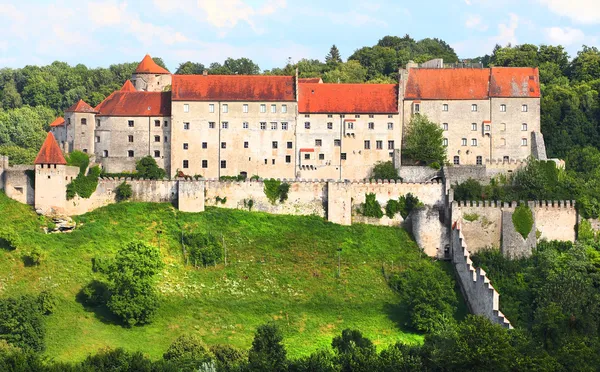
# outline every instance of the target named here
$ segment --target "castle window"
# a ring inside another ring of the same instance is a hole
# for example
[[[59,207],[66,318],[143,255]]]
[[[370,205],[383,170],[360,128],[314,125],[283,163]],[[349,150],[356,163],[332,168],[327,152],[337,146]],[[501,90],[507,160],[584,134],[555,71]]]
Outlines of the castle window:
[[[271,113],[276,113],[277,111],[276,109],[276,105],[274,104],[272,104],[271,107]]]
[[[388,117],[389,118],[393,118],[393,114],[389,114]]]
[[[183,168],[185,169],[189,168],[189,161],[187,160],[183,160]]]
[[[85,118],[81,118],[81,125],[87,125],[87,119]]]
[[[226,149],[226,142],[221,142],[221,147],[222,149]]]
[[[341,146],[341,140],[339,139],[334,139],[334,146],[338,146],[337,147]]]
[[[310,122],[305,122],[305,129],[310,129]]]
[[[394,141],[392,140],[390,141],[388,141],[388,148],[389,150],[393,150],[394,148]]]
[[[444,131],[448,131],[448,123],[443,123],[443,129]]]
[[[100,137],[98,136],[96,136],[96,141],[94,142],[99,143],[100,141]]]
[[[310,160],[310,155],[309,153],[305,153],[304,155],[304,159],[306,160]]]
[[[248,104],[243,104],[243,113],[248,113]]]
[[[264,164],[267,165],[268,163],[268,159],[264,159]]]
[[[281,129],[284,130],[288,130],[288,123],[286,122],[282,122],[281,125]]]
[[[443,146],[446,146],[447,148],[448,144],[448,140],[449,139],[445,138],[443,140]]]
[[[293,143],[290,141],[287,142],[287,147],[288,149],[292,149],[293,147]]]
[[[309,118],[310,116],[310,114],[305,114],[304,116],[305,118]]]
[[[97,119],[96,122],[97,127],[101,126],[100,125],[100,119]]]
[[[183,123],[183,129],[185,130],[189,130],[190,128],[190,123]]]
[[[356,114],[358,115],[355,115],[355,118],[360,118],[360,115]]]
[[[165,128],[168,127],[168,121],[165,120],[164,122],[164,126]]]
[[[485,130],[485,131],[489,131],[491,130],[491,126],[488,124],[487,124],[484,126]]]
[[[354,122],[347,122],[347,129],[354,129]]]
[[[273,149],[277,149],[278,147],[278,143],[277,141],[273,141],[272,143],[272,147]]]
[[[215,111],[215,105],[213,104],[209,104],[209,113],[214,113]]]
[[[370,118],[374,118],[374,115],[373,114],[369,114],[368,117]]]
[[[462,146],[467,146],[467,140],[466,138],[462,138],[461,143]]]
[[[370,144],[370,140],[365,140],[364,143],[364,149],[368,150],[369,149],[371,148]]]
[[[419,113],[420,111],[420,104],[416,103],[414,105],[414,111],[415,113]]]
[[[103,150],[103,157],[106,158],[109,156],[108,150]]]
[[[449,107],[448,104],[443,104],[442,107],[442,111],[447,112]]]
[[[222,107],[222,112],[224,113],[228,113],[228,104],[223,104]]]
[[[261,104],[260,107],[260,112],[262,113],[266,113],[266,104]]]
[[[222,129],[228,129],[228,122],[222,122]]]
[[[334,116],[332,114],[328,114],[327,116],[328,118],[332,118]]]
[[[527,143],[527,138],[522,138],[521,145],[523,146],[527,146],[528,142]]]
[[[394,126],[393,122],[389,122],[388,124],[387,122],[387,129],[389,130],[393,130],[393,126]]]
[[[247,122],[243,122],[243,129],[248,129],[249,127],[249,123]]]
[[[183,148],[184,150],[188,150],[189,146],[189,144],[187,143],[183,143]]]
[[[189,104],[184,104],[183,107],[183,111],[184,113],[188,113],[189,111]]]
[[[128,142],[133,143],[134,141],[134,137],[133,135],[129,135],[128,138]]]
[[[527,131],[528,129],[527,124],[525,123],[522,124],[522,129],[520,130],[524,131]]]
[[[154,157],[156,158],[160,158],[160,151],[156,150],[154,152]]]
[[[67,118],[67,125],[71,125],[71,119],[69,118]]]
[[[377,140],[376,143],[376,149],[381,150],[379,149],[383,149],[383,141],[379,140]]]
[[[327,129],[333,129],[333,124],[332,122],[328,122],[327,125]]]
[[[456,165],[460,165],[460,157],[458,156],[454,156],[453,159],[453,164]]]
[[[215,127],[215,122],[209,122],[209,129],[214,129]]]
[[[325,158],[324,154],[319,154],[319,160],[324,160]]]
[[[203,149],[207,149],[207,142],[202,142],[202,147]]]
[[[168,137],[166,136],[164,136],[164,141],[165,143],[168,142]]]
[[[528,112],[528,105],[524,104],[522,106],[522,112]]]
[[[471,130],[473,131],[477,131],[477,125],[476,123],[472,123],[471,126]]]
[[[477,104],[472,104],[471,109],[472,112],[477,112]]]
[[[160,142],[160,136],[154,136],[154,142]]]
[[[156,120],[154,121],[155,127],[160,127],[160,120]]]
[[[347,154],[345,153],[341,153],[341,160],[347,160]]]
[[[277,130],[277,122],[271,122],[271,130]]]
[[[275,165],[275,159],[272,159],[272,165]]]
[[[471,142],[471,146],[477,146],[477,139],[475,139],[473,138]]]
[[[133,120],[129,120],[128,123],[128,127],[134,127],[134,122]]]
[[[503,156],[503,161],[505,162],[509,162],[510,159],[509,156]]]
[[[283,113],[287,113],[287,105],[283,104],[281,107],[281,112]]]
[[[505,123],[501,123],[500,128],[501,131],[506,131],[506,125]]]
[[[202,160],[202,168],[206,169],[207,167],[208,169],[208,160]]]
[[[345,115],[344,114],[340,114],[340,118],[345,118]]]
[[[266,122],[261,122],[260,125],[260,129],[262,130],[266,130]]]
[[[133,156],[134,158],[134,151],[132,150],[128,150],[128,157],[132,158]]]
[[[286,163],[291,163],[291,157],[290,155],[286,155],[285,160]]]
[[[322,146],[322,140],[320,139],[315,139],[315,146],[319,147]]]
[[[221,168],[224,169],[226,168],[226,160],[221,160],[220,165]]]
[[[244,144],[244,148],[249,148],[249,142],[245,141]]]
[[[370,130],[374,130],[374,122],[369,122],[368,125],[368,129]]]
[[[86,153],[88,152],[88,149],[83,149],[83,152]],[[56,168],[56,165],[54,165],[54,168]]]
[[[505,104],[501,104],[500,107],[500,112],[506,112],[506,106]]]
[[[476,159],[476,165],[482,165],[482,156],[477,156]]]

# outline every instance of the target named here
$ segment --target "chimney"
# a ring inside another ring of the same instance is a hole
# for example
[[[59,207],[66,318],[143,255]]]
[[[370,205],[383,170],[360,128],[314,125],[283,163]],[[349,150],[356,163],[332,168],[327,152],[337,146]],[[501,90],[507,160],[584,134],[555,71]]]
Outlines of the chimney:
[[[209,75],[208,74],[208,70],[203,70],[203,71],[202,75],[205,76]]]

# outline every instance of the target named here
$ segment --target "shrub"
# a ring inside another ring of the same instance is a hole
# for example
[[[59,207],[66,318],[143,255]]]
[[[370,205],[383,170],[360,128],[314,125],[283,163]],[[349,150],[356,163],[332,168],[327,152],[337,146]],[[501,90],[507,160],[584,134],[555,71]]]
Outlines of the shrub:
[[[248,208],[249,211],[251,211],[254,204],[254,203],[253,199],[244,199],[244,207]]]
[[[27,295],[22,297],[0,299],[0,339],[5,339],[8,343],[23,349],[30,349],[37,352],[43,351],[45,347],[44,341],[45,329],[42,312],[39,305],[38,299],[32,296]]]
[[[589,221],[583,218],[578,227],[577,239],[580,241],[594,241],[595,239],[595,233]]]
[[[282,203],[288,199],[288,195],[290,184],[286,183],[282,183],[281,181],[273,179],[264,180],[264,192],[267,197],[272,204],[275,204],[278,199]]]
[[[74,150],[74,151],[68,154],[66,158],[67,164],[70,166],[74,166],[79,167],[80,170],[79,173],[85,173],[89,164],[90,159],[88,154],[78,150]]]
[[[93,280],[85,286],[80,290],[77,296],[77,300],[85,306],[92,307],[96,307],[100,306],[105,305],[110,297],[110,293],[107,284],[103,282],[97,280]]]
[[[385,211],[386,216],[391,219],[392,218],[396,215],[396,213],[400,212],[400,205],[399,201],[394,199],[390,199],[386,205]]]
[[[361,214],[368,217],[382,218],[383,214],[380,203],[376,199],[376,195],[373,193],[366,194],[365,203],[362,204]]]
[[[209,234],[195,233],[188,233],[183,235],[183,243],[188,247],[188,258],[196,267],[199,265],[212,265],[219,261],[222,257],[223,249],[221,242],[215,237]]]
[[[423,205],[419,200],[419,199],[410,193],[407,194],[399,198],[400,210],[400,214],[405,220],[408,216],[414,209]]]
[[[28,252],[23,255],[23,260],[26,266],[36,266],[40,265],[43,260],[45,256],[45,252],[37,246],[33,248]]]
[[[216,204],[217,203],[225,204],[227,201],[227,197],[222,198],[219,196],[217,196],[215,200],[216,200]]]
[[[83,198],[89,198],[95,191],[97,187],[98,182],[98,178],[101,172],[100,168],[97,166],[95,166],[91,168],[90,167],[87,177],[84,172],[80,172],[76,178],[72,182],[67,185],[67,199],[69,200],[75,197],[76,194]]]
[[[250,177],[250,180],[256,180],[256,181],[260,179],[260,176],[258,175],[254,175]]]
[[[6,227],[2,227],[0,230],[0,249],[13,250],[17,249],[21,244],[21,240],[18,234],[11,228]]]
[[[339,363],[342,371],[368,371],[373,370],[377,360],[377,355],[375,346],[368,338],[364,337],[361,332],[357,330],[344,329],[341,336],[335,337],[332,341],[332,348],[336,351]]]
[[[249,365],[250,369],[256,371],[287,371],[287,359],[285,347],[283,344],[283,337],[281,332],[275,323],[269,323],[258,327],[248,356]]]
[[[524,239],[528,239],[527,238],[533,227],[534,222],[532,213],[530,209],[527,205],[523,204],[517,207],[513,213],[512,218],[513,224],[516,230]]]
[[[247,353],[240,350],[232,346],[228,345],[222,345],[219,344],[215,345],[211,345],[210,350],[214,356],[216,360],[218,368],[217,370],[229,371],[242,364],[246,361],[247,357]]]
[[[38,296],[37,300],[42,314],[47,315],[51,314],[55,311],[56,307],[57,301],[56,297],[50,292],[44,289]]]
[[[163,179],[166,175],[165,169],[159,168],[155,160],[152,156],[146,156],[136,162],[136,170],[139,176],[146,179],[152,179],[154,180],[159,179]]]
[[[203,363],[212,360],[214,357],[205,344],[197,337],[193,335],[182,335],[175,340],[169,347],[167,351],[163,354],[163,358],[168,361],[174,360],[175,361],[183,361]]]
[[[143,355],[142,352],[138,351],[130,353],[121,348],[115,349],[103,349],[94,355],[90,355],[82,362],[77,370],[84,371],[149,371],[153,370],[152,365],[152,361]]]
[[[122,201],[130,199],[133,193],[132,191],[132,187],[131,185],[126,183],[127,182],[122,182],[116,189],[116,195],[117,201]]]
[[[401,179],[399,176],[398,171],[395,167],[392,161],[388,161],[384,162],[380,161],[374,165],[371,175],[370,179],[381,180],[397,180]]]
[[[241,174],[237,176],[222,176],[218,179],[221,181],[237,181],[239,182],[244,181],[247,179],[247,175],[245,174]]]

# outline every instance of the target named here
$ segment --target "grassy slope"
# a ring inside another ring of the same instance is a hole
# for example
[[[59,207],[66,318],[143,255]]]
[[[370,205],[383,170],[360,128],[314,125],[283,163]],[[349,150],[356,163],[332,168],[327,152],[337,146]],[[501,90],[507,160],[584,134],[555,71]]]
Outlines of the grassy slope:
[[[358,225],[345,227],[332,224],[315,217],[276,216],[232,210],[212,209],[200,214],[179,213],[167,204],[124,203],[103,208],[78,218],[83,225],[71,234],[44,235],[40,228],[40,219],[28,207],[8,199],[0,192],[0,219],[20,233],[26,246],[38,245],[47,251],[47,258],[40,267],[24,267],[19,251],[0,251],[0,297],[51,289],[61,298],[57,312],[47,318],[47,355],[58,360],[78,360],[103,347],[110,346],[143,351],[153,358],[159,357],[176,337],[184,333],[196,333],[208,343],[227,343],[245,348],[249,348],[256,326],[273,319],[282,327],[290,356],[295,357],[329,345],[332,338],[348,327],[358,328],[382,347],[395,341],[420,342],[422,337],[405,328],[405,313],[398,304],[398,296],[388,288],[381,274],[382,261],[401,267],[421,258],[417,246],[402,229]],[[136,239],[159,244],[157,230],[162,230],[160,244],[166,267],[158,283],[164,298],[157,317],[151,325],[126,329],[114,324],[108,315],[84,309],[74,298],[80,288],[97,275],[91,271],[91,257],[110,256],[125,242]],[[183,265],[179,239],[181,230],[178,226],[224,236],[230,265],[198,269]],[[342,254],[342,279],[336,278],[338,245],[349,239],[356,244],[346,244]]]

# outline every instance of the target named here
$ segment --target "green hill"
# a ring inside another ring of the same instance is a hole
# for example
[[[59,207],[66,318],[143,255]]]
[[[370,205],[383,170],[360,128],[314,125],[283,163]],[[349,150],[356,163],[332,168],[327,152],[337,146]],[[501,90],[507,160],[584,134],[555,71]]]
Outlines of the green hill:
[[[347,227],[331,224],[318,217],[276,216],[260,213],[212,208],[201,214],[181,213],[168,204],[127,203],[112,205],[76,218],[80,226],[70,234],[44,234],[41,227],[47,220],[34,214],[30,207],[12,201],[0,192],[0,217],[4,228],[13,228],[21,237],[23,246],[15,251],[0,250],[0,298],[49,289],[59,297],[58,310],[47,318],[47,355],[58,360],[79,360],[103,347],[123,347],[128,350],[140,350],[154,358],[161,356],[171,342],[181,334],[195,333],[207,343],[226,343],[248,349],[257,326],[271,320],[277,322],[283,329],[290,357],[304,355],[330,344],[332,338],[348,327],[359,329],[380,347],[402,340],[406,342],[421,342],[423,337],[406,328],[406,315],[397,295],[388,287],[382,274],[382,264],[402,267],[424,258],[414,242],[403,229],[358,225]],[[123,243],[137,238],[160,246],[166,266],[158,281],[163,303],[153,324],[128,329],[114,323],[109,315],[87,310],[75,300],[78,291],[98,274],[92,272],[92,258],[110,257]],[[209,232],[224,239],[227,251],[227,265],[197,269],[183,264],[181,241],[181,230]],[[25,267],[22,257],[24,252],[35,246],[42,248],[46,256],[41,266]],[[337,277],[337,249],[341,245],[343,249],[341,256],[341,278]]]

